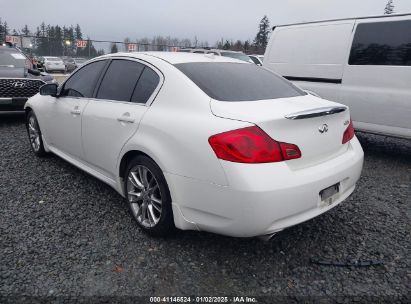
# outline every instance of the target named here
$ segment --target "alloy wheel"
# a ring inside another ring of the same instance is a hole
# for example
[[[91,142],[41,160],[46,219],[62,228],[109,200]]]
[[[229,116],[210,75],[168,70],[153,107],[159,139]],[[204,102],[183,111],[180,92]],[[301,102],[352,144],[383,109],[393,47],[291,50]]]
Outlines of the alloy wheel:
[[[127,192],[128,201],[131,207],[132,212],[139,224],[146,228],[151,228],[157,225],[160,219],[162,211],[162,198],[159,185],[153,173],[146,167],[142,165],[137,165],[129,171],[127,183]]]
[[[40,149],[40,134],[39,130],[38,125],[34,116],[30,116],[29,118],[28,127],[29,137],[31,145],[35,152],[38,152]]]

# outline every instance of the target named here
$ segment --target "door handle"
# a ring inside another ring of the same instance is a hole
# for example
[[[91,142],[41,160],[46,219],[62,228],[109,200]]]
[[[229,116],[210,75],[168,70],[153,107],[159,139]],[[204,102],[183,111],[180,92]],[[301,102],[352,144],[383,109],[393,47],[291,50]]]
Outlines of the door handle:
[[[127,113],[124,113],[121,117],[117,118],[117,121],[127,123],[134,123],[135,121],[136,120],[130,117],[130,113],[129,112],[125,112]]]
[[[71,114],[76,115],[80,115],[81,113],[81,111],[78,106],[75,106],[73,110],[71,110]]]
[[[134,119],[125,117],[120,117],[116,119],[120,122],[130,123],[134,123],[135,121]]]
[[[82,114],[81,113],[81,111],[79,110],[73,110],[72,109],[71,114],[78,115]]]

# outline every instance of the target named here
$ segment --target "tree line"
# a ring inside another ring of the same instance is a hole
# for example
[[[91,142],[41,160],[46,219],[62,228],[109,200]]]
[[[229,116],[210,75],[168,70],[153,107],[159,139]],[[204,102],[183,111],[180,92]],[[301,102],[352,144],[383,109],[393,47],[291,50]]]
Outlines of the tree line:
[[[152,38],[145,37],[140,39],[132,40],[127,37],[121,42],[104,42],[110,44],[103,48],[97,48],[94,44],[98,44],[95,40],[91,40],[88,36],[84,35],[79,24],[68,26],[53,25],[42,23],[33,30],[26,25],[20,30],[10,29],[6,21],[3,22],[0,17],[0,43],[3,43],[6,35],[20,36],[27,37],[24,39],[30,39],[30,47],[27,51],[40,56],[62,56],[93,57],[101,55],[107,51],[111,53],[115,53],[119,51],[127,51],[129,44],[138,44],[138,51],[170,51],[172,47],[185,48],[200,48],[209,47],[208,41],[200,41],[196,35],[193,39],[185,38],[181,39],[173,37],[156,36]],[[258,31],[253,41],[247,40],[243,41],[239,40],[233,41],[233,40],[221,38],[213,47],[227,50],[242,51],[246,53],[254,53],[263,54],[266,47],[271,29],[267,16],[264,16],[260,22],[258,27]],[[87,40],[87,45],[83,48],[77,47],[76,40]]]
[[[45,55],[54,56],[63,56],[94,57],[104,54],[104,49],[97,50],[89,38],[84,38],[80,25],[72,26],[47,25],[43,22],[33,31],[26,25],[20,30],[10,29],[6,21],[2,22],[0,18],[0,42],[3,43],[6,35],[19,36],[27,38],[30,40],[30,49],[37,55],[41,56]],[[84,39],[87,40],[87,47],[83,48],[77,48],[75,41]]]

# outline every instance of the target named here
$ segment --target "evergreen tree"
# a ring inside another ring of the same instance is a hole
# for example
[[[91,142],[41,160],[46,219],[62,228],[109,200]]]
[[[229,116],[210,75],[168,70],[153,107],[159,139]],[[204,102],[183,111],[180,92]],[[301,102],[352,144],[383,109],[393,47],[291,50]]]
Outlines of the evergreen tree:
[[[27,23],[22,29],[21,31],[23,35],[28,36],[30,35],[30,31],[27,25]]]
[[[48,43],[47,38],[45,38],[42,34],[42,32],[41,27],[37,27],[36,34],[35,45],[36,53],[41,56],[43,55],[47,55],[48,49]]]
[[[54,35],[52,38],[53,47],[54,53],[52,53],[56,56],[60,56],[63,55],[63,38],[62,29],[60,26],[56,25],[55,27],[54,25]]]
[[[243,45],[244,52],[245,52],[247,53],[250,49],[251,45],[249,41],[247,40],[246,40]]]
[[[264,16],[261,20],[259,26],[259,30],[254,40],[254,45],[256,48],[258,52],[264,52],[268,42],[270,31],[270,25],[267,16]]]
[[[117,44],[116,43],[112,43],[111,46],[110,54],[111,53],[117,53],[118,51]]]
[[[393,0],[389,0],[385,7],[384,12],[385,15],[389,15],[394,13],[394,7]]]
[[[80,40],[84,39],[83,38],[81,29],[79,25],[80,24],[77,24],[74,30],[75,32],[75,39]]]
[[[2,23],[1,18],[0,19],[0,43],[1,45],[4,41],[2,40],[6,39],[4,37],[4,27]]]
[[[5,35],[9,35],[9,30],[7,22],[5,21],[3,25],[4,36]]]
[[[233,45],[231,49],[235,51],[243,51],[243,44],[241,40],[237,40],[234,45]]]
[[[226,50],[230,50],[232,46],[232,42],[231,44],[229,40],[226,40],[223,46],[222,45],[222,49]]]

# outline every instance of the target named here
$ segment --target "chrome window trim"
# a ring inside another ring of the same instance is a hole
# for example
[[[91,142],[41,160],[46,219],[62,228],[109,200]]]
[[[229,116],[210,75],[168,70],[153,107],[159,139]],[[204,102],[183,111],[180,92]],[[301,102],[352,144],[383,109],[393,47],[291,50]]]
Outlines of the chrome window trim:
[[[94,62],[105,60],[125,60],[137,62],[152,69],[159,77],[159,82],[156,88],[153,92],[149,98],[146,103],[138,103],[126,101],[111,100],[107,99],[103,99],[83,97],[63,96],[59,96],[59,98],[69,98],[82,100],[85,99],[92,101],[107,102],[125,104],[131,105],[136,105],[148,107],[152,104],[162,87],[165,80],[165,78],[163,74],[157,67],[146,61],[141,59],[128,56],[110,56],[108,57],[100,58],[91,61],[79,68],[76,73],[86,66]],[[69,76],[61,85],[61,88],[63,88],[65,83],[72,77],[75,73]],[[108,65],[107,69],[110,67]],[[101,81],[105,78],[103,77]],[[99,85],[102,83],[100,81]]]

